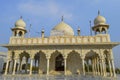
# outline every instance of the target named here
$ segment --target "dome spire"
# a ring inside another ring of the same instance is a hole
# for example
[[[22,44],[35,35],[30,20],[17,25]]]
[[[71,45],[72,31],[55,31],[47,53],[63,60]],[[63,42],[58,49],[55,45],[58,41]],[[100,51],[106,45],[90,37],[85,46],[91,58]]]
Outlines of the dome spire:
[[[24,17],[20,16],[20,20],[21,19]]]
[[[100,15],[100,10],[98,10],[98,15]]]
[[[64,21],[64,16],[62,16],[61,19],[61,21]]]

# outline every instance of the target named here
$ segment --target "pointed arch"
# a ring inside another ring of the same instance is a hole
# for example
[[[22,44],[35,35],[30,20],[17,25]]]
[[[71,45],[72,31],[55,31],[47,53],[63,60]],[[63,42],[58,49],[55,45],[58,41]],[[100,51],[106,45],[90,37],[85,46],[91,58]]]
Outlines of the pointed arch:
[[[63,61],[63,54],[61,52],[63,51],[55,50],[52,54],[51,52],[50,62],[51,66],[50,67],[50,72],[52,70],[56,71],[54,70],[60,70],[55,68],[59,67],[57,63],[56,62],[60,57]],[[61,61],[60,64],[61,66]]]
[[[18,35],[21,36],[23,35],[23,32],[21,31],[19,31]]]
[[[42,50],[40,50],[36,52],[34,57],[35,61],[35,65],[36,69],[35,71],[38,73],[46,73],[47,72],[46,68],[47,70],[47,62],[46,55],[46,51]]]
[[[76,72],[78,71],[82,71],[82,67],[81,64],[82,64],[81,60],[80,53],[76,52],[78,51],[73,50],[68,54],[67,61],[67,70],[74,74],[78,73]],[[72,64],[73,67],[71,67]]]

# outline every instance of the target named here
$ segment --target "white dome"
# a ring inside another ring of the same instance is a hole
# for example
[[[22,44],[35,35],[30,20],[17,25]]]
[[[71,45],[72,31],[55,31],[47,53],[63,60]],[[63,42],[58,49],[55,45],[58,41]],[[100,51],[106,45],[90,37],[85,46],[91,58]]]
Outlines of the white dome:
[[[62,21],[62,22],[58,24],[58,25],[53,28],[51,32],[53,31],[57,32],[61,32],[64,36],[73,36],[74,35],[74,31],[73,30],[69,25]],[[58,33],[57,37],[59,35]]]
[[[26,26],[26,23],[24,22],[22,18],[18,20],[15,22],[15,27],[19,28],[23,28],[23,30]]]
[[[94,21],[94,25],[105,24],[106,24],[106,19],[102,16],[98,15],[95,19]]]

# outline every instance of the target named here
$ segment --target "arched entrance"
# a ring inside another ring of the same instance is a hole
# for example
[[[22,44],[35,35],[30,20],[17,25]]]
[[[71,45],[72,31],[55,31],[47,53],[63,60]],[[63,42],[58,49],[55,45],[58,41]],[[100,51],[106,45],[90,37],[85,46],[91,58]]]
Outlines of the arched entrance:
[[[79,75],[82,69],[82,64],[81,59],[79,53],[73,50],[74,51],[72,51],[68,54],[67,61],[67,70],[71,72],[72,74],[76,74],[77,72]]]
[[[58,51],[56,49],[56,51],[52,53],[50,60],[50,71],[61,71],[59,72],[64,71],[64,60],[62,54]]]
[[[64,71],[64,60],[62,55],[60,54],[56,57],[55,62],[55,70],[58,71]]]
[[[47,61],[45,53],[43,51],[39,51],[35,56],[35,60],[37,60],[37,62],[38,68],[36,69],[39,74],[43,74],[47,73]],[[36,63],[35,61],[35,65],[36,67]]]
[[[92,50],[90,50],[90,51],[86,53],[85,58],[85,64],[84,62],[85,66],[85,71],[87,75],[88,73],[88,75],[92,73],[94,75],[99,73],[100,69],[99,66],[100,68],[99,59],[99,55],[95,52]]]
[[[20,61],[19,68],[19,72],[28,74],[29,72],[30,61],[29,63],[30,55],[25,51],[24,51],[19,55],[20,57]]]

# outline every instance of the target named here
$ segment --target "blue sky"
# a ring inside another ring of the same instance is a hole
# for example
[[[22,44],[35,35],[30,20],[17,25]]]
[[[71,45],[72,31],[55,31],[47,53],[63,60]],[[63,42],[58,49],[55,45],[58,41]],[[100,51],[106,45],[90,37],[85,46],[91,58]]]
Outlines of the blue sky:
[[[36,37],[41,35],[36,33],[36,32],[40,32],[42,28],[43,27],[44,27],[46,36],[47,36],[51,35],[49,34],[52,28],[61,21],[61,16],[64,16],[64,21],[70,25],[74,30],[75,34],[78,27],[79,26],[81,30],[81,35],[87,35],[91,34],[89,32],[90,27],[89,26],[89,22],[91,19],[93,25],[94,18],[97,16],[98,10],[100,10],[100,14],[104,16],[106,18],[107,22],[110,26],[109,31],[110,36],[111,34],[111,41],[116,42],[120,42],[120,4],[120,0],[1,0],[0,3],[0,44],[5,44],[9,42],[9,39],[12,33],[10,29],[11,28],[15,27],[14,26],[15,21],[19,19],[21,15],[23,18],[27,25],[26,28],[28,29],[30,24],[32,24],[31,33],[31,37]],[[120,46],[113,48],[116,67],[120,67]],[[0,48],[0,51],[6,51],[6,49],[2,48]]]

